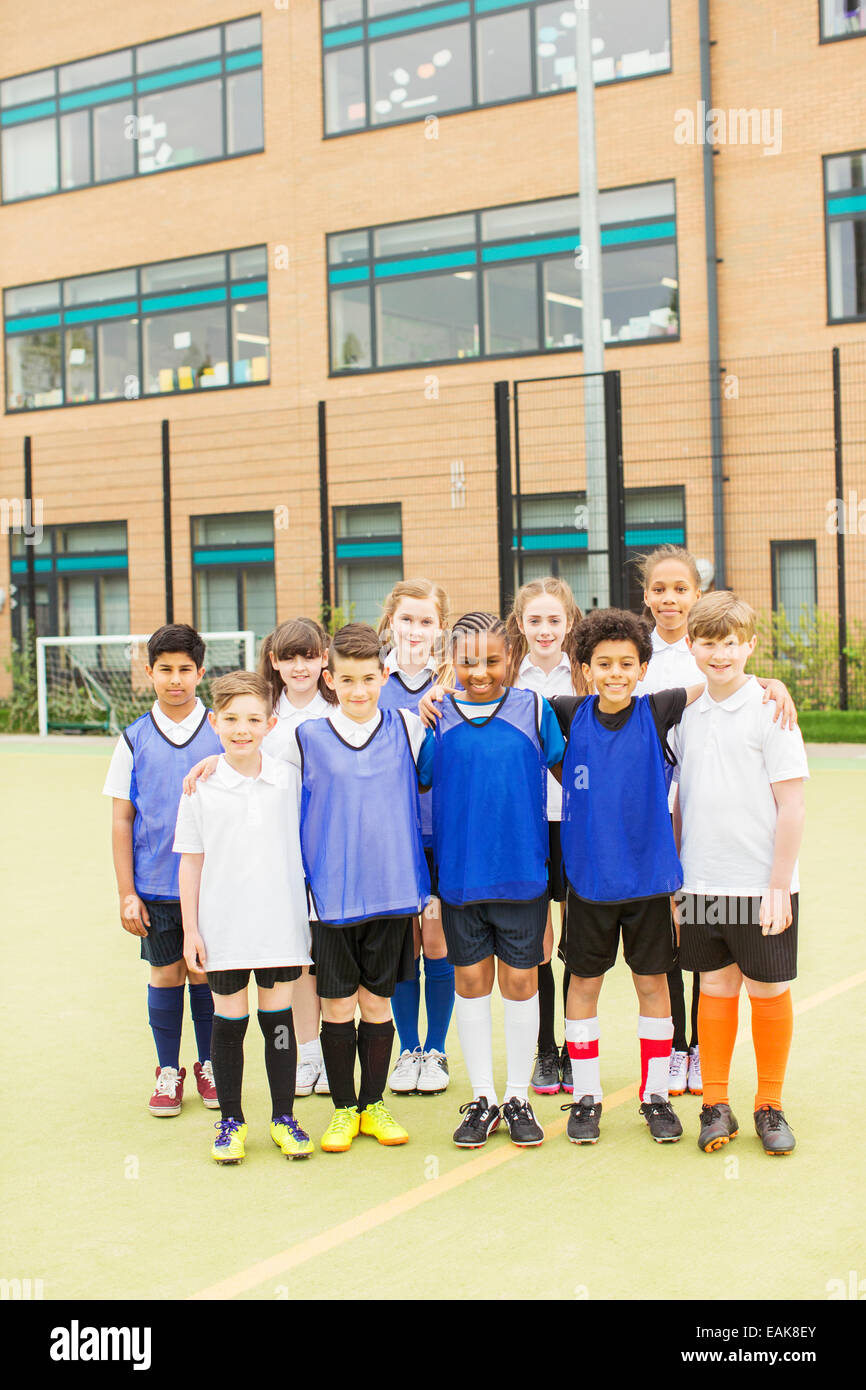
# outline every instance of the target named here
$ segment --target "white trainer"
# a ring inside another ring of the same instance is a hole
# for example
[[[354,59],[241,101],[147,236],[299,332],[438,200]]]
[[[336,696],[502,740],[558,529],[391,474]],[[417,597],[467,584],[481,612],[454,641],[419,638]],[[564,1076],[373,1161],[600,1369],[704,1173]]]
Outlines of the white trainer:
[[[668,1092],[669,1096],[680,1096],[685,1092],[687,1084],[689,1057],[688,1052],[675,1050],[671,1051],[669,1066],[669,1081]]]
[[[330,1086],[324,1061],[322,1060],[316,1082],[314,1088],[314,1093],[320,1095],[330,1095]]]
[[[320,1074],[321,1063],[317,1061],[302,1060],[297,1063],[295,1091],[295,1096],[307,1096],[311,1094]]]
[[[703,1091],[699,1046],[695,1045],[689,1051],[688,1073],[687,1088],[690,1094],[701,1095]]]
[[[446,1055],[434,1049],[423,1054],[417,1085],[418,1092],[424,1094],[438,1094],[443,1092],[447,1089],[450,1078]]]
[[[391,1091],[396,1094],[409,1094],[416,1091],[422,1064],[422,1052],[420,1047],[412,1051],[404,1049],[390,1075],[388,1083]]]

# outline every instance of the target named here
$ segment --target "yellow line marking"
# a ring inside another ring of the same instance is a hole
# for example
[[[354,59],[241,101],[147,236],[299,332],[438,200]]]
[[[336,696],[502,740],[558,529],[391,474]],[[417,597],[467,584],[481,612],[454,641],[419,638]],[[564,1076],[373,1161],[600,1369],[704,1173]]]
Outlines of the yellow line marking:
[[[470,1161],[372,1208],[347,1221],[307,1239],[219,1282],[188,1296],[191,1301],[220,1300],[231,1299],[287,1272],[450,1191],[511,1161],[522,1154],[523,1150],[514,1145],[483,1152]],[[795,1004],[794,1013],[800,1015],[866,982],[866,969],[818,992]],[[638,1096],[638,1086],[635,1082],[611,1094],[604,1102],[605,1114]],[[567,1118],[545,1127],[546,1138],[554,1138],[564,1133]],[[740,1043],[749,1039],[747,1035],[740,1038]]]

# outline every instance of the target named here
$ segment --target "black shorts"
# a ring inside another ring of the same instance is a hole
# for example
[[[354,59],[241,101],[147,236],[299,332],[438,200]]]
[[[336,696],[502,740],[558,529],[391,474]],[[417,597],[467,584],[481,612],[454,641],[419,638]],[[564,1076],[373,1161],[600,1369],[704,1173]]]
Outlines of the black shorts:
[[[795,979],[797,974],[798,926],[798,893],[791,893],[792,925],[780,934],[763,936],[759,921],[760,895],[746,896],[700,895],[681,892],[675,895],[677,916],[680,923],[680,964],[685,969],[702,972],[718,970],[735,963],[747,977],[763,983],[780,983]]]
[[[629,968],[637,975],[665,975],[677,962],[675,933],[668,895],[615,903],[597,903],[579,898],[569,887],[564,942],[560,947],[560,955],[570,973],[585,978],[596,978],[609,970],[616,960],[621,932],[624,957]]]
[[[549,899],[560,903],[565,901],[567,893],[567,885],[564,873],[561,846],[561,821],[548,821],[549,834],[548,895]]]
[[[207,981],[212,993],[229,996],[247,987],[252,972],[255,976],[256,984],[262,989],[271,989],[278,983],[294,982],[301,976],[302,966],[278,966],[276,967],[253,967],[211,971],[207,971]]]
[[[434,856],[432,847],[424,846],[424,853],[428,868],[431,886],[431,894],[438,897],[438,878]]]
[[[545,893],[538,898],[526,901],[489,901],[458,907],[442,902],[442,918],[449,962],[454,966],[469,967],[493,955],[514,969],[532,969],[543,961],[543,940],[547,917],[548,897]]]
[[[397,983],[415,979],[413,916],[401,916],[371,919],[354,925],[336,926],[315,921],[311,922],[312,952],[316,965],[317,990],[320,998],[348,998],[362,986],[374,995],[390,999]]]
[[[140,938],[140,958],[155,967],[171,965],[183,959],[183,929],[180,903],[176,900],[164,901],[151,901],[142,899],[150,919],[147,936]]]

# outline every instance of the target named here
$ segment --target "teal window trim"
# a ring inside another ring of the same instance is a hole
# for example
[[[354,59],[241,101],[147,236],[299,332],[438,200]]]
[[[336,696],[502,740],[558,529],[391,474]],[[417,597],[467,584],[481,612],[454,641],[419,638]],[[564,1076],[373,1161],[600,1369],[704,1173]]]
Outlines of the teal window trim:
[[[512,547],[516,552],[519,548],[526,552],[578,550],[586,550],[588,546],[588,537],[586,532],[574,531],[555,533],[528,533],[524,530],[522,538],[522,546],[518,548],[517,535],[513,534]]]
[[[477,252],[473,250],[428,255],[374,263],[374,278],[379,279],[394,276],[410,275],[454,267],[467,267],[477,265]]]
[[[207,77],[222,75],[222,59],[215,59],[142,76],[135,79],[139,94],[183,85],[201,80]]]
[[[227,296],[227,286],[222,286],[217,288],[153,296],[143,296],[141,300],[141,308],[143,313],[224,302]]]
[[[266,296],[268,292],[268,280],[257,280],[248,282],[238,281],[232,282],[230,289],[230,299],[235,300]]]
[[[138,300],[128,300],[122,302],[90,307],[86,307],[64,310],[63,317],[66,324],[100,321],[139,313]]]
[[[828,198],[827,205],[828,216],[847,216],[853,213],[866,212],[866,193],[861,193],[832,198]]]
[[[667,543],[683,545],[685,541],[685,531],[682,525],[661,525],[657,528],[625,529],[625,545],[637,547]]]
[[[7,320],[5,324],[5,333],[8,335],[61,326],[61,317],[59,313],[35,314],[28,318],[21,317]]]
[[[199,567],[214,566],[234,566],[240,564],[274,564],[274,545],[248,547],[242,546],[213,549],[196,549],[193,554],[194,564]]]
[[[346,45],[362,42],[364,37],[364,25],[356,25],[346,29],[323,32],[323,48],[327,50]]]
[[[402,557],[402,540],[390,542],[377,541],[363,542],[352,542],[336,540],[335,551],[337,562],[349,559],[374,559],[392,557]]]
[[[482,263],[494,263],[511,259],[550,255],[557,255],[575,251],[580,245],[579,233],[575,232],[566,236],[551,238],[539,238],[523,241],[516,241],[493,246],[485,245],[482,250]]]
[[[601,247],[666,239],[676,239],[676,221],[667,220],[662,222],[637,224],[615,227],[601,230]]]
[[[128,570],[128,557],[125,552],[113,554],[86,553],[73,555],[61,554],[50,557],[35,557],[35,573],[97,573],[107,571]],[[27,559],[16,559],[12,561],[11,569],[13,574],[27,573]]]
[[[475,13],[479,15],[500,11],[507,8],[512,8],[521,5],[525,6],[528,0],[475,0]]]
[[[133,84],[131,80],[125,80],[102,86],[64,95],[59,98],[59,108],[61,112],[78,109],[92,105],[107,103],[133,94]]]
[[[365,281],[369,281],[371,272],[369,265],[351,266],[329,270],[329,283],[335,285]]]
[[[42,101],[5,109],[0,114],[0,125],[14,125],[56,114],[57,107],[55,99],[47,99]]]
[[[233,53],[226,56],[225,61],[225,72],[232,72],[262,65],[263,53],[261,46],[247,51]]]
[[[38,574],[43,573],[51,573],[53,566],[52,558],[35,557],[34,562],[34,572]],[[13,559],[11,563],[11,570],[12,574],[24,574],[27,570],[27,563],[26,559]]]

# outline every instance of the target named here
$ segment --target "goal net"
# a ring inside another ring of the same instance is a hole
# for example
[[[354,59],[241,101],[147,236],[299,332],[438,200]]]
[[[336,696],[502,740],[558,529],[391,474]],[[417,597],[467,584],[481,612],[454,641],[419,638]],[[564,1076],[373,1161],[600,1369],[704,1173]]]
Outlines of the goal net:
[[[117,734],[152,706],[155,694],[146,674],[148,636],[131,634],[118,636],[50,637],[37,639],[37,688],[39,733],[69,732]],[[208,705],[210,679],[235,669],[253,669],[255,660],[255,639],[252,630],[201,633],[206,646],[205,664],[206,675],[197,692]]]

